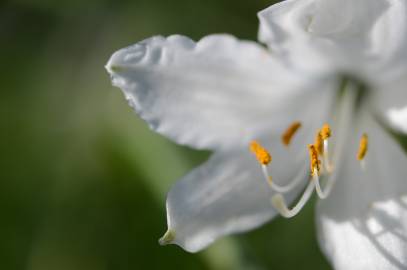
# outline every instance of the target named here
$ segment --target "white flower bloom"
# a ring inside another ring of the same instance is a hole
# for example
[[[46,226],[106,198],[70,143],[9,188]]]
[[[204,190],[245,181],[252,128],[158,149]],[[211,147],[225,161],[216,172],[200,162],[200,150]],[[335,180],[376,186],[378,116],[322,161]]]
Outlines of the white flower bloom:
[[[240,41],[228,35],[210,35],[196,43],[183,36],[153,37],[114,53],[106,67],[112,78],[113,84],[121,88],[130,104],[153,129],[179,143],[195,148],[212,150],[214,154],[206,163],[194,170],[174,185],[167,197],[168,230],[160,243],[175,243],[192,252],[201,250],[220,236],[252,229],[268,221],[278,213],[290,217],[298,213],[315,190],[321,199],[318,208],[318,228],[321,247],[337,269],[393,269],[407,268],[407,157],[393,138],[377,123],[379,119],[405,133],[407,94],[404,83],[407,59],[406,4],[404,0],[288,0],[260,12],[260,30],[259,39],[267,44],[273,54],[254,42]],[[327,122],[331,124],[332,135],[321,134],[322,149],[312,152],[310,169],[307,145],[314,143],[315,133]],[[268,153],[259,145],[251,145],[261,164],[257,163],[247,148],[253,139],[261,141],[271,152],[273,160],[269,162]],[[291,203],[300,195],[299,201],[290,210],[286,203]],[[348,74],[342,86],[338,77]]]

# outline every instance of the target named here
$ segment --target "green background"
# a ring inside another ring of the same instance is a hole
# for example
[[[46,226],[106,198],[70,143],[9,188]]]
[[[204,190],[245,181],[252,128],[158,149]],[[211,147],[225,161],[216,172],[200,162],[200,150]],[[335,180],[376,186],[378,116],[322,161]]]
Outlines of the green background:
[[[231,33],[241,38],[256,40],[258,24],[256,13],[272,3],[265,0],[180,0],[86,1],[17,0],[0,3],[1,84],[0,183],[0,269],[59,270],[192,269],[330,269],[318,248],[314,229],[313,203],[309,204],[301,214],[290,220],[278,219],[257,230],[241,235],[224,238],[199,254],[190,254],[175,246],[160,247],[156,241],[166,231],[165,202],[166,192],[177,179],[205,160],[209,154],[181,147],[154,133],[131,110],[119,90],[112,87],[104,66],[111,54],[118,49],[153,35],[183,34],[196,39],[211,33]]]

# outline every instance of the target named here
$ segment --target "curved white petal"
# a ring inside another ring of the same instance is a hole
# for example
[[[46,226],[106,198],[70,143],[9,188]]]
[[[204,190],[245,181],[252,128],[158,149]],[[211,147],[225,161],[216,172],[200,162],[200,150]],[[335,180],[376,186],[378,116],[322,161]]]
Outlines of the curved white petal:
[[[331,195],[328,199],[319,202],[318,207],[317,219],[319,240],[320,246],[335,268],[341,270],[378,269],[407,269],[407,263],[407,156],[393,139],[370,117],[364,117],[357,128],[357,132],[350,135],[343,166],[339,166],[340,173]],[[365,170],[361,167],[356,159],[356,155],[358,148],[358,141],[363,131],[369,135],[369,148],[366,158]]]
[[[217,149],[246,144],[255,135],[264,132],[271,132],[275,126],[285,124],[290,118],[290,110],[286,110],[286,106],[296,106],[302,97],[294,98],[299,95],[307,95],[307,90],[314,90],[322,87],[319,82],[290,72],[269,55],[267,50],[254,42],[240,41],[229,35],[213,35],[204,38],[197,43],[183,36],[154,37],[118,51],[113,54],[106,67],[112,78],[113,84],[121,88],[130,104],[144,120],[150,124],[151,128],[181,144],[185,144],[196,148]]]
[[[369,76],[374,78],[377,74],[372,72],[379,70],[385,71],[389,68],[394,68],[394,64],[406,58],[407,27],[407,5],[405,0],[345,0],[341,1],[333,0],[287,0],[267,8],[259,13],[260,23],[259,40],[265,43],[274,51],[284,55],[297,65],[301,65],[306,68],[330,70],[334,67],[340,71],[351,72],[361,76]]]
[[[216,154],[205,164],[194,170],[183,179],[178,181],[168,194],[167,207],[168,230],[174,237],[167,242],[176,244],[191,252],[197,252],[212,243],[218,237],[236,232],[240,232],[254,228],[266,222],[275,215],[269,201],[270,193],[259,168],[255,168],[257,164],[246,155],[238,153],[225,153],[223,154]],[[166,243],[168,232],[160,242]]]

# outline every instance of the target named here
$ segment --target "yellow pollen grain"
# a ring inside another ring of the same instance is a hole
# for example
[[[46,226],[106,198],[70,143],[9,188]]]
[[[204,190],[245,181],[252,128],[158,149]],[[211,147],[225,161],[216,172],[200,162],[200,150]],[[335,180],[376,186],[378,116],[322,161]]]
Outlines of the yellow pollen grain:
[[[315,145],[310,144],[312,145],[308,145],[310,158],[310,164],[311,174],[313,177],[316,172],[319,176],[320,170],[320,165],[321,163],[318,156],[318,152],[315,146]]]
[[[318,133],[317,133],[315,138],[314,145],[319,155],[323,155],[324,151],[323,142],[323,138],[321,132],[322,131],[318,131]]]
[[[292,123],[286,130],[283,134],[282,137],[282,141],[284,145],[289,146],[291,142],[293,137],[297,131],[301,128],[302,125],[301,122],[295,121],[297,122]]]
[[[361,138],[360,140],[359,151],[358,149],[357,159],[360,161],[364,159],[367,153],[368,149],[368,137],[366,133],[364,133]]]
[[[252,141],[250,145],[250,149],[255,155],[257,159],[260,164],[265,165],[269,164],[272,160],[272,158],[271,156],[265,148],[260,145],[257,141]]]
[[[325,140],[329,138],[332,134],[331,129],[329,125],[330,124],[324,124],[321,130],[321,135],[323,140]]]

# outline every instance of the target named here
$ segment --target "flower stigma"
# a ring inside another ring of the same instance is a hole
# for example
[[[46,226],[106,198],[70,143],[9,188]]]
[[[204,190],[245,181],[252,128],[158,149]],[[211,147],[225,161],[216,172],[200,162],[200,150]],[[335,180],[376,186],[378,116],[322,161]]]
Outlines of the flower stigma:
[[[294,136],[301,127],[302,126],[301,122],[297,121],[293,123],[286,129],[287,130],[283,133],[282,137],[282,141],[285,146],[289,146]]]

